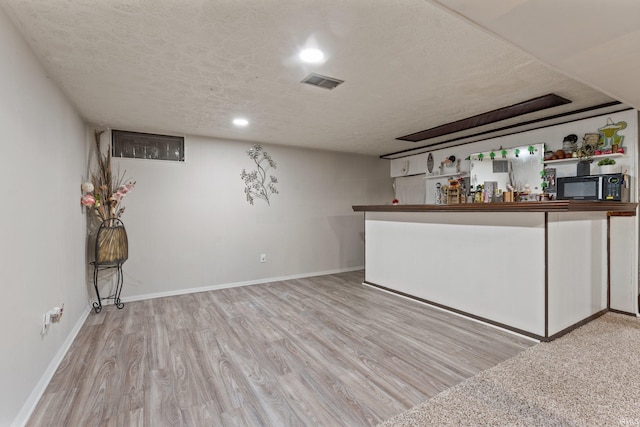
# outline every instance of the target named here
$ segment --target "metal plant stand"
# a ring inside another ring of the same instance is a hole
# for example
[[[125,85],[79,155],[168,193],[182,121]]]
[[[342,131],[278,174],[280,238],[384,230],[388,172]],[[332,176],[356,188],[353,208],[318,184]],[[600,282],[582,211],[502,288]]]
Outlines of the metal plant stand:
[[[94,311],[99,314],[102,309],[102,300],[106,300],[113,299],[114,303],[118,309],[122,309],[125,305],[121,301],[120,296],[123,284],[123,274],[122,267],[123,263],[119,263],[115,265],[102,265],[95,262],[90,262],[94,266],[93,281],[97,297],[97,301],[92,304]],[[116,286],[114,294],[107,297],[101,298],[98,287],[98,274],[101,270],[116,268]]]
[[[95,261],[89,263],[94,266],[93,278],[94,286],[98,300],[91,305],[97,314],[102,310],[102,300],[112,299],[119,310],[125,307],[120,298],[123,285],[123,275],[122,266],[128,258],[128,241],[126,231],[123,223],[118,219],[107,219],[100,226],[96,237],[95,250]],[[99,272],[107,269],[115,269],[116,286],[113,294],[107,297],[101,298],[98,286],[98,278]]]

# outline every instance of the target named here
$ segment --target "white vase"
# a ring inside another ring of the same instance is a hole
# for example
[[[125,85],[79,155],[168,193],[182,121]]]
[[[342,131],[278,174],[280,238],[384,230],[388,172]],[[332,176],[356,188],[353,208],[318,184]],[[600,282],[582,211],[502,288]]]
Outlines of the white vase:
[[[613,174],[618,172],[619,171],[619,167],[617,165],[613,164],[614,165],[603,165],[599,166],[600,175],[601,174]]]

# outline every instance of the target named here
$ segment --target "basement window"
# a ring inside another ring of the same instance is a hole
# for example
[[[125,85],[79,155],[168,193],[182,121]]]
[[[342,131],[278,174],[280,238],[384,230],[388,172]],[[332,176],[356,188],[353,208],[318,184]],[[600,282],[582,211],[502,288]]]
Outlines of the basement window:
[[[162,135],[116,130],[112,130],[112,156],[115,157],[160,160],[179,161],[184,163],[184,137]]]

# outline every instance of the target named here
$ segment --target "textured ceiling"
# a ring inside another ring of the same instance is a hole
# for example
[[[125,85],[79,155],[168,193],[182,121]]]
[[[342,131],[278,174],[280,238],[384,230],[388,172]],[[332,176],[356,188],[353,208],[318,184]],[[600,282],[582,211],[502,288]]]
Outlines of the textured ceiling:
[[[611,101],[610,97],[554,71],[527,54],[439,6],[423,0],[313,0],[35,0],[0,0],[0,4],[14,21],[47,70],[88,122],[124,130],[206,136],[380,155],[415,147],[421,143],[398,141],[394,138],[553,92],[572,100],[572,104],[529,115],[527,119],[564,112]],[[321,66],[302,65],[296,58],[298,49],[313,42],[327,52],[328,60]],[[299,84],[311,71],[346,81],[333,91]],[[230,120],[241,114],[252,122],[247,128],[235,128]],[[495,126],[513,123],[522,119],[514,119]]]
[[[538,58],[567,75],[602,91],[636,109],[640,108],[640,85],[637,80],[640,73],[640,56],[637,51],[640,44],[640,0],[617,0],[613,1],[599,0],[498,0],[435,0],[440,4]]]

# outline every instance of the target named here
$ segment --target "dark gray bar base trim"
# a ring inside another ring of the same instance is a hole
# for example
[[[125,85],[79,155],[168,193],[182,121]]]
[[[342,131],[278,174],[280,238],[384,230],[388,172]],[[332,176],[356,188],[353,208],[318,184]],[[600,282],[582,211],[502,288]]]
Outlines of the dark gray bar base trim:
[[[634,313],[610,308],[608,311],[614,313],[626,315],[634,317],[637,317],[638,315]]]
[[[542,336],[526,331],[498,322],[457,309],[396,290],[365,280],[363,283],[367,285],[381,289],[385,291],[399,295],[430,305],[470,318],[495,326],[544,342],[548,342],[556,339],[603,315],[608,311],[636,316],[632,314],[606,308],[572,325],[549,337]]]
[[[364,280],[364,284],[374,287],[424,303],[458,314],[495,326],[532,338],[542,341],[546,341],[545,337],[504,324],[460,310],[441,304],[418,297],[399,291]]]
[[[580,327],[601,316],[610,311],[610,310],[606,308],[602,310],[562,330],[555,334],[550,337],[544,339],[546,342],[554,340]]]

